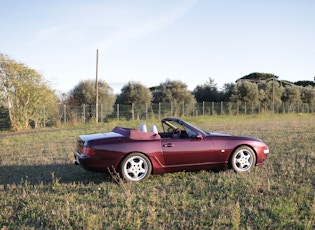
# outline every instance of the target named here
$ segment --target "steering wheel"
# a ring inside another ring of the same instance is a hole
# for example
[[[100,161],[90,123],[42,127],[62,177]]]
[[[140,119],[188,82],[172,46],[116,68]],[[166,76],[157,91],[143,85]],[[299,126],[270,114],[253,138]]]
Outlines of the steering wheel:
[[[173,131],[172,139],[173,138],[180,138],[181,130],[179,128],[175,128]]]

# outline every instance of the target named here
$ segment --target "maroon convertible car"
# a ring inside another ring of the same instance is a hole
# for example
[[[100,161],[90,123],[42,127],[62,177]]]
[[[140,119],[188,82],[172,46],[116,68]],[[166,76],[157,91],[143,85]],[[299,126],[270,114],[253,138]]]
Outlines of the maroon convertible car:
[[[163,118],[162,121],[163,132],[158,132],[156,126],[151,126],[149,131],[147,131],[145,124],[141,124],[139,129],[135,129],[116,127],[110,132],[104,133],[92,134],[79,136],[76,150],[74,154],[76,163],[80,165],[85,169],[91,171],[106,171],[114,169],[127,181],[141,181],[149,177],[150,174],[160,174],[174,171],[231,168],[238,172],[246,172],[254,166],[263,164],[269,153],[269,148],[265,143],[258,139],[249,137],[235,136],[224,134],[206,132],[178,118]]]

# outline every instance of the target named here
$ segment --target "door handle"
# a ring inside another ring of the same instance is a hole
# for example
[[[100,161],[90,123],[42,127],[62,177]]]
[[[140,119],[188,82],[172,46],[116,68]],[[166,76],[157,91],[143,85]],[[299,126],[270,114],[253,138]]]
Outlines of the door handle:
[[[170,143],[166,143],[168,144],[163,144],[163,147],[174,147],[174,144]]]

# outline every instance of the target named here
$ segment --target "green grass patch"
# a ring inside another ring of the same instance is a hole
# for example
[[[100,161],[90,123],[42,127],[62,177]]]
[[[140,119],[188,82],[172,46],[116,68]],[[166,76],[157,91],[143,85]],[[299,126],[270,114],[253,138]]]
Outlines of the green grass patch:
[[[270,154],[265,164],[255,168],[246,174],[236,174],[232,170],[216,171],[180,172],[153,176],[141,183],[125,183],[106,174],[88,172],[73,164],[73,152],[77,136],[81,134],[109,131],[117,125],[137,128],[140,121],[128,122],[111,122],[94,126],[87,125],[78,129],[56,130],[11,136],[1,136],[0,171],[0,229],[52,228],[57,229],[313,229],[315,225],[315,115],[271,115],[269,116],[208,117],[198,118],[186,118],[189,122],[210,131],[252,136],[263,139],[270,147]],[[157,120],[144,121],[149,125],[155,123],[160,127]]]

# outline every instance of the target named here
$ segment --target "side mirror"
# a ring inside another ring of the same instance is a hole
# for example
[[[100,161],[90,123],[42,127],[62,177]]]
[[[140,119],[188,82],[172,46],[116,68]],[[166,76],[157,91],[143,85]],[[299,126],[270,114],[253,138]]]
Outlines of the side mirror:
[[[202,140],[203,138],[203,136],[199,133],[197,133],[196,138],[198,140]]]

